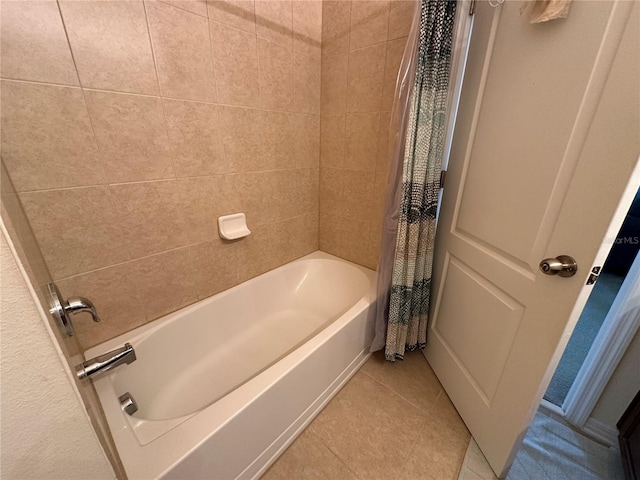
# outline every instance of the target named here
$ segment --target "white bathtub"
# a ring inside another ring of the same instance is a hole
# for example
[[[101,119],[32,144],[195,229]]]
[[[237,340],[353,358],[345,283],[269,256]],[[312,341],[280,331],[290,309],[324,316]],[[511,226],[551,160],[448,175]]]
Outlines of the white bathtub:
[[[367,322],[367,314],[375,288],[375,272],[321,252],[316,252],[89,350],[84,355],[90,358],[130,342],[136,351],[137,361],[117,369],[94,382],[120,455],[130,480],[153,479],[249,479],[259,477],[367,359],[373,329]],[[126,392],[132,394],[140,409],[131,417],[122,411],[117,398]]]

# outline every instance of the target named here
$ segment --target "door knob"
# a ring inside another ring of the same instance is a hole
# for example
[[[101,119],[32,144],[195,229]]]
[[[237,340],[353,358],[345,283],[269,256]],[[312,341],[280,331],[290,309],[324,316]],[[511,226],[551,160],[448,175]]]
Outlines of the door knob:
[[[558,275],[562,277],[571,277],[577,272],[578,268],[577,262],[570,256],[566,255],[561,255],[555,258],[548,258],[541,261],[539,267],[542,272],[548,275]]]

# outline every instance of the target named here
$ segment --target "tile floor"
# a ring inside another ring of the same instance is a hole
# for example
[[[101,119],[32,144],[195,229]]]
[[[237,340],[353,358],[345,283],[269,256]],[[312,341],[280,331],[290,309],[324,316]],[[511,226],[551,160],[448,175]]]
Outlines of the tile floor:
[[[382,479],[441,480],[457,480],[470,439],[469,433],[421,352],[410,352],[402,362],[386,362],[382,353],[378,351],[367,362],[263,476],[263,480],[371,480]]]
[[[460,473],[458,480],[498,480],[488,463],[475,440],[472,438],[468,447]]]

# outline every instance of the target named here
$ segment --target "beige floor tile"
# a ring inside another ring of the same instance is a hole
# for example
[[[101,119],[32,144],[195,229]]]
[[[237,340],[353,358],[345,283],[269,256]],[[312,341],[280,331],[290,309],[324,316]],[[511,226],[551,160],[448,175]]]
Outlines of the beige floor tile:
[[[383,353],[373,355],[360,371],[347,384],[263,477],[269,480],[280,479],[324,479],[329,480],[358,478],[362,480],[383,479],[440,480],[457,479],[471,437],[466,427],[429,366],[421,352],[408,352],[403,362],[385,362]]]
[[[349,470],[341,460],[337,457],[318,439],[307,430],[298,437],[278,460],[271,467],[261,479],[266,480],[321,480],[326,479],[357,480],[356,476]]]
[[[327,406],[308,428],[360,478],[370,480],[396,478],[424,426],[430,420],[428,416],[364,372],[358,372],[335,398]]]
[[[385,360],[384,353],[380,351],[375,353],[365,364],[362,369],[378,381],[391,389],[415,406],[425,411],[431,411],[442,391],[442,387],[421,352],[417,351],[407,353],[403,361],[389,362]]]
[[[497,479],[482,452],[474,439],[471,439],[466,454],[463,464],[460,476],[462,477],[465,473],[469,478],[474,478],[472,474],[477,475],[479,479],[486,480],[497,480]]]
[[[460,473],[458,480],[483,480],[481,476],[471,470],[467,469],[463,469]]]
[[[465,425],[450,399],[444,391],[438,398],[434,406],[429,413],[437,420],[452,430],[463,435],[470,435]]]
[[[422,431],[409,457],[404,466],[403,472],[396,478],[402,478],[416,480],[457,480],[470,438],[469,432],[464,433],[450,428],[438,422],[429,422]]]

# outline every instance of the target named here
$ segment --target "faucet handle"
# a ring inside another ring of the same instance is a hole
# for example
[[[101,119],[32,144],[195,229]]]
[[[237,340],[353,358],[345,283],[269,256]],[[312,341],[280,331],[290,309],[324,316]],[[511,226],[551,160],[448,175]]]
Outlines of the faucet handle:
[[[100,322],[101,320],[94,305],[90,300],[79,296],[75,296],[70,298],[66,301],[66,305],[62,305],[65,311],[70,314],[74,314],[82,312],[85,312],[90,314],[94,322]]]
[[[71,320],[71,316],[80,312],[86,312],[90,314],[94,322],[99,322],[100,318],[93,303],[89,300],[83,297],[71,297],[65,301],[55,283],[48,283],[46,287],[50,305],[49,311],[60,327],[65,335],[70,337],[74,335],[74,329]]]

